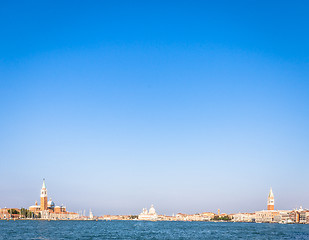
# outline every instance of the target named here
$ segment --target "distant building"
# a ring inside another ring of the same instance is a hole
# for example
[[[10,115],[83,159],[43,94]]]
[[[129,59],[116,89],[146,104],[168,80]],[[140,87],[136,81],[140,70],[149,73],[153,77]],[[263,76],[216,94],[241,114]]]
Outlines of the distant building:
[[[141,220],[146,220],[153,221],[158,220],[158,216],[155,210],[153,205],[152,204],[148,212],[146,208],[143,209],[142,213],[138,215],[138,219]]]
[[[178,213],[176,215],[176,220],[179,221],[187,221],[187,218],[188,214]]]
[[[255,212],[255,222],[262,223],[262,222],[267,223],[275,222],[276,219],[278,219],[278,215],[280,215],[279,211],[275,211],[274,208],[274,195],[271,187],[270,190],[267,201],[267,210],[259,211]]]
[[[300,223],[304,224],[309,223],[309,210],[306,209],[306,210],[301,207],[298,209],[294,209],[296,210],[289,211],[289,222],[294,223]]]
[[[79,218],[79,214],[66,211],[66,207],[64,206],[55,206],[55,203],[54,203],[51,198],[48,202],[47,189],[45,183],[45,179],[43,179],[43,185],[42,185],[40,197],[41,203],[39,206],[36,200],[35,205],[29,207],[30,211],[37,215],[41,215],[41,218],[46,219],[77,219]]]
[[[306,214],[306,224],[309,224],[309,211],[307,209]]]
[[[279,211],[271,210],[264,210],[262,211],[257,211],[255,214],[255,221],[258,223],[270,223],[275,222],[275,220],[279,214]]]
[[[177,220],[175,216],[170,216],[162,215],[158,215],[158,221],[176,221]]]
[[[256,217],[256,214],[254,213],[238,213],[236,214],[230,215],[232,219],[232,221],[237,222],[254,222]]]
[[[12,217],[8,210],[9,210],[11,209],[4,208],[2,209],[0,209],[0,219],[10,219]]]
[[[309,222],[309,210],[305,209],[304,210],[301,206],[299,209],[289,210],[274,210],[274,195],[272,191],[272,189],[271,188],[268,197],[267,206],[267,210],[259,211],[255,212],[255,222],[260,223],[264,222],[265,223],[297,223],[308,224]]]
[[[203,216],[203,220],[205,221],[209,221],[214,218],[215,214],[211,212],[204,212],[200,214]]]
[[[278,210],[279,214],[275,216],[274,217],[274,222],[279,223],[294,223],[294,222],[291,218],[291,212],[293,211],[289,210]]]
[[[301,206],[299,210],[298,209],[299,217],[299,223],[304,224],[309,224],[309,210],[307,209],[303,209]]]
[[[180,221],[209,221],[214,218],[215,214],[210,212],[206,212],[202,213],[190,214],[177,213],[175,217],[175,220]]]
[[[274,195],[271,187],[269,194],[267,204],[267,210],[274,210]]]
[[[90,209],[89,214],[89,218],[90,220],[94,219],[94,217],[92,211]]]
[[[40,200],[41,198],[41,203],[40,207],[41,211],[47,210],[48,206],[47,207],[48,202],[47,191],[45,183],[45,179],[43,179],[43,183],[41,191]]]

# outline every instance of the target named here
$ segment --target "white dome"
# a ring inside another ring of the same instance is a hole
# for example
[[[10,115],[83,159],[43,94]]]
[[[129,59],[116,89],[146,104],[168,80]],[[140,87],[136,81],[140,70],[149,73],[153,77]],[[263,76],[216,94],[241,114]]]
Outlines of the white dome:
[[[152,204],[151,207],[148,212],[150,214],[156,214],[156,212]]]
[[[48,207],[53,207],[51,208],[55,207],[55,203],[50,199],[48,202]]]

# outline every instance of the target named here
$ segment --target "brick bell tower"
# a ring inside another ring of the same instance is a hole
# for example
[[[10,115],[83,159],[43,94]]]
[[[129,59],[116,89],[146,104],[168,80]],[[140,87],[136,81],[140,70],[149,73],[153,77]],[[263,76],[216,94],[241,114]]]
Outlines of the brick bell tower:
[[[45,179],[43,179],[43,183],[41,191],[40,200],[41,198],[41,206],[40,204],[41,211],[46,210],[47,210],[47,202],[48,198],[47,195],[47,191],[45,183]]]
[[[271,187],[270,190],[268,197],[267,206],[267,210],[274,210],[274,195]]]

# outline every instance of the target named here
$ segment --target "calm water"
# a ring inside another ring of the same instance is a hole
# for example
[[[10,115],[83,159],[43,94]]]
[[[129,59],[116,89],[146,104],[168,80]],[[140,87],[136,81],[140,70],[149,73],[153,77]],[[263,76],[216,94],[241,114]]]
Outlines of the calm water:
[[[0,239],[273,239],[309,239],[309,225],[291,225],[269,224],[241,223],[220,223],[198,222],[152,222],[130,221],[49,221],[0,221]]]

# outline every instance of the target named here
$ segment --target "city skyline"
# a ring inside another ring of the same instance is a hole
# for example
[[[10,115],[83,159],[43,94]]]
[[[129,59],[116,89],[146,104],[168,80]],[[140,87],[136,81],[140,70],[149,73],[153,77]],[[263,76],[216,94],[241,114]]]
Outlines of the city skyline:
[[[119,1],[117,5],[106,2],[74,3],[55,1],[51,3],[35,1],[16,4],[12,2],[1,3],[0,24],[2,31],[0,41],[0,161],[1,165],[0,184],[0,208],[32,206],[43,178],[48,179],[48,187],[54,198],[69,206],[71,211],[91,208],[95,215],[140,213],[141,208],[155,204],[159,213],[173,214],[180,211],[190,213],[209,211],[215,212],[219,208],[224,212],[249,212],[265,208],[265,195],[271,186],[275,191],[277,209],[290,209],[309,206],[309,193],[305,191],[309,156],[309,72],[308,63],[309,49],[307,28],[309,20],[306,10],[309,4],[300,1],[279,3],[264,1],[225,1],[221,3],[181,1],[177,3],[167,2]]]
[[[178,212],[177,214],[167,215],[163,213],[158,213],[152,203],[149,209],[143,208],[141,214],[120,214],[114,215],[106,214],[99,216],[95,216],[90,208],[89,215],[87,215],[85,209],[84,211],[72,212],[68,211],[66,206],[56,204],[52,199],[48,200],[48,191],[46,185],[44,178],[43,181],[40,193],[40,206],[37,200],[35,204],[26,208],[0,208],[0,220],[49,220],[61,220],[96,221],[101,220],[110,221],[114,220],[127,221],[178,221],[221,222],[240,222],[263,223],[297,224],[309,224],[309,209],[301,207],[293,209],[275,209],[275,198],[272,188],[270,188],[267,200],[267,210],[260,210],[252,212],[222,213],[220,208],[217,213],[206,211],[199,213],[190,214],[182,212]]]
[[[50,197],[48,201],[48,193],[45,181],[44,177],[42,187],[40,191],[40,201],[35,200],[35,205],[29,206],[29,211],[36,215],[40,214],[40,216],[45,212],[45,218],[49,218],[49,213],[51,218],[58,218],[58,214],[62,214],[62,216],[73,216],[73,219],[76,219],[79,215],[81,213],[85,214],[86,209],[75,210],[75,212],[70,212],[66,211],[66,207],[62,202],[61,206],[55,204],[51,197]],[[267,199],[266,208],[256,209],[252,212],[276,211],[282,211],[275,207],[274,193],[271,186],[269,192]],[[249,211],[244,211],[241,208],[238,212],[234,212],[222,213],[225,214],[243,214]],[[137,215],[137,213],[128,213],[124,214],[119,212],[111,215],[119,216],[130,215]],[[143,207],[143,213],[146,217],[141,217],[142,221],[147,219],[147,209]],[[212,213],[216,211],[209,211],[209,209],[204,209],[203,213]],[[150,208],[149,212],[153,211],[155,215],[156,214],[152,203]],[[290,210],[283,210],[286,211],[291,211],[296,210],[299,208],[298,207],[290,208]],[[221,208],[218,208],[218,216],[220,216],[220,211],[222,215]],[[110,216],[110,213],[105,213],[100,215]],[[10,206],[8,209],[13,208],[14,210],[18,208]],[[181,210],[176,213],[179,214],[183,214]],[[160,212],[161,216],[167,213]],[[191,213],[185,213],[188,214],[199,214],[197,213]],[[172,216],[177,215],[173,212]],[[303,209],[301,205],[299,209]],[[309,209],[303,208],[307,211]],[[89,211],[92,212],[90,207]],[[152,219],[153,215],[149,218]],[[2,209],[6,209],[8,208],[6,207]],[[28,207],[25,208],[28,209]],[[20,207],[23,208],[25,207]],[[146,209],[146,214],[145,212]]]

